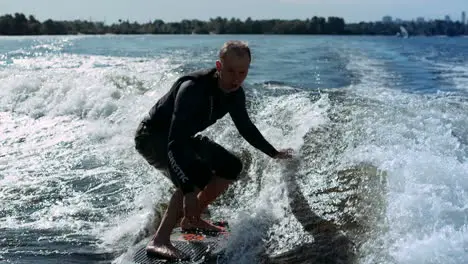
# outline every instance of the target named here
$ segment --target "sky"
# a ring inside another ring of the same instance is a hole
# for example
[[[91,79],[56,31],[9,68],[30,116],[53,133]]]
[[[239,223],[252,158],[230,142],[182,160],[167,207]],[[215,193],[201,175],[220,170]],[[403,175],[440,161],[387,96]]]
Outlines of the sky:
[[[336,16],[344,18],[345,22],[374,21],[380,20],[386,15],[407,20],[423,17],[427,19],[444,19],[445,15],[450,15],[453,20],[460,20],[461,11],[465,10],[468,14],[468,0],[317,0],[183,0],[49,0],[0,0],[0,15],[19,13],[27,15],[34,15],[38,20],[43,21],[50,18],[56,20],[72,20],[76,19],[98,21],[102,21],[108,24],[116,23],[119,19],[141,22],[147,22],[156,19],[161,19],[166,22],[179,21],[183,19],[194,19],[207,20],[219,16],[229,18],[235,17],[243,20],[249,17],[253,19],[268,19],[272,18],[285,19],[304,19],[319,16],[325,17]]]

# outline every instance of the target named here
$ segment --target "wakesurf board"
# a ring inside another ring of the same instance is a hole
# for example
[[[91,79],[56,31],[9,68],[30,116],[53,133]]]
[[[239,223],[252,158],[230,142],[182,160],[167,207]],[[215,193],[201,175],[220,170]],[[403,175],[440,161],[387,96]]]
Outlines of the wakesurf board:
[[[185,255],[190,257],[186,260],[178,260],[172,261],[149,254],[146,251],[146,245],[150,242],[151,238],[145,240],[141,243],[139,245],[133,256],[133,262],[140,264],[162,264],[177,263],[181,264],[206,263],[216,263],[218,259],[222,256],[228,238],[230,233],[229,226],[226,221],[213,222],[213,224],[227,228],[225,232],[207,232],[194,230],[186,231],[178,227],[173,230],[170,237],[171,243]]]

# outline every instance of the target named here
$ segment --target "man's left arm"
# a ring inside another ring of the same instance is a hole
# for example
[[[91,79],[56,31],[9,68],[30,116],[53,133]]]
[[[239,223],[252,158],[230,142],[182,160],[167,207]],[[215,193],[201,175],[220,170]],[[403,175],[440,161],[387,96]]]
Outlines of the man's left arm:
[[[247,112],[245,102],[245,94],[241,87],[237,92],[236,99],[231,108],[229,113],[236,127],[243,138],[250,144],[254,147],[260,150],[266,154],[271,157],[276,157],[279,153],[264,137],[258,129],[253,123],[250,118]]]

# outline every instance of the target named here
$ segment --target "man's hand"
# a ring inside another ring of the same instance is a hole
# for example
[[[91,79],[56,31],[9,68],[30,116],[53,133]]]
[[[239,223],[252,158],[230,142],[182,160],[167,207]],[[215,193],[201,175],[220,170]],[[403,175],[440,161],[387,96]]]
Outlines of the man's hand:
[[[184,213],[184,217],[189,221],[199,217],[199,210],[200,212],[199,205],[200,207],[199,202],[197,196],[195,192],[192,192],[185,194],[183,200]]]
[[[289,148],[288,149],[284,149],[280,150],[279,151],[274,157],[276,159],[287,159],[292,158],[293,149]]]

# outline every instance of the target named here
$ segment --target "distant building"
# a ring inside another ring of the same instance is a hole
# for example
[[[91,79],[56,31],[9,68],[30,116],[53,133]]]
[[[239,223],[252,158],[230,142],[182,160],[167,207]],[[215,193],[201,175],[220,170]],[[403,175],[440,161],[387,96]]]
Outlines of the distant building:
[[[397,24],[402,24],[403,22],[403,20],[399,18],[396,18],[394,22]]]
[[[445,16],[445,21],[448,22],[452,21],[451,20],[450,16],[448,15]]]
[[[392,17],[390,16],[385,16],[382,18],[382,22],[385,23],[392,23]]]
[[[466,24],[466,15],[465,11],[463,11],[461,17],[461,22],[462,24]]]
[[[425,22],[425,18],[423,17],[419,17],[415,20],[419,23],[424,23]]]

